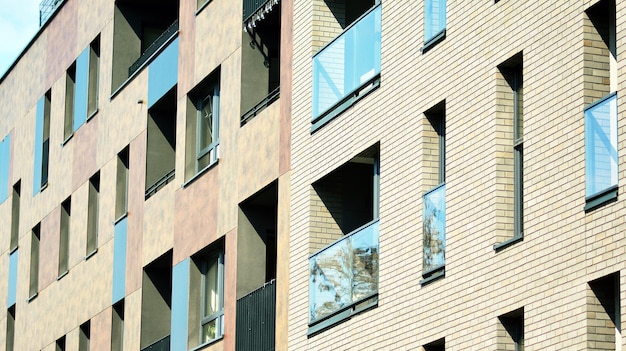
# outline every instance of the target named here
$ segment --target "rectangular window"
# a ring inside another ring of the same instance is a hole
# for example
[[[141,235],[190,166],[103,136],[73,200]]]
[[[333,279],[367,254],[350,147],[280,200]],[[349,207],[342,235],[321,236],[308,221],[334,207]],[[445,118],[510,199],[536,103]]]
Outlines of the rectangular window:
[[[66,337],[64,336],[62,337],[56,341],[56,346],[55,350],[58,351],[65,351],[66,349]]]
[[[209,343],[222,337],[224,332],[224,254],[222,250],[214,250],[206,249],[192,257],[192,261],[190,279],[191,284],[190,289],[189,309],[190,313],[190,328],[197,331],[196,335],[189,334],[189,347],[193,347]]]
[[[73,135],[74,127],[74,111],[75,99],[76,77],[76,64],[75,62],[66,70],[66,79],[65,102],[64,131],[64,140],[66,141]]]
[[[588,9],[585,13],[583,30],[584,40],[584,96],[587,106],[584,111],[585,129],[586,189],[586,201],[585,210],[591,210],[603,204],[617,199],[618,175],[617,132],[618,125],[617,106],[617,66],[616,43],[616,6],[614,0],[603,0]]]
[[[69,254],[70,231],[71,221],[71,198],[68,197],[61,205],[60,216],[60,228],[59,251],[58,272],[58,276],[61,277],[68,272]]]
[[[88,200],[88,223],[87,232],[86,255],[89,256],[97,251],[98,243],[98,220],[99,216],[100,176],[100,172],[98,172],[89,179]]]
[[[423,159],[424,171],[423,186],[426,190],[423,196],[423,274],[424,280],[420,283],[424,284],[444,275],[445,271],[446,231],[446,202],[445,195],[446,189],[445,185],[446,171],[446,135],[445,100],[424,113],[425,117],[423,124]]]
[[[90,321],[87,321],[80,326],[79,335],[79,351],[89,351],[90,349]]]
[[[123,351],[124,337],[124,299],[113,305],[112,312],[111,337],[111,351]]]
[[[524,351],[524,309],[522,308],[498,317],[498,327],[497,334],[498,350],[505,350]]]
[[[319,332],[356,314],[378,305],[379,247],[379,144],[367,149],[327,175],[313,183],[311,191],[311,207],[315,215],[310,222],[309,248],[312,254],[309,258],[309,335]]]
[[[498,70],[496,78],[496,127],[497,151],[496,172],[498,185],[496,191],[496,207],[498,212],[505,215],[498,215],[497,222],[497,229],[495,250],[501,249],[522,239],[523,235],[523,142],[524,138],[523,129],[523,68],[522,53],[519,53],[498,66]]]
[[[12,211],[11,228],[10,247],[10,251],[12,252],[17,249],[18,245],[19,235],[20,217],[21,197],[21,181],[19,181],[13,186],[12,203]]]
[[[38,224],[32,229],[31,236],[30,265],[29,286],[29,300],[30,300],[37,296],[38,291],[39,273],[40,232],[40,224]]]
[[[10,157],[11,142],[10,141],[10,133],[0,143],[0,203],[4,202],[7,199],[10,181],[9,179]]]
[[[140,350],[165,350],[170,344],[170,338],[172,321],[171,318],[172,294],[172,249],[164,254],[143,268],[141,299],[141,315]]]
[[[587,344],[591,346],[588,350],[622,350],[621,317],[620,286],[620,274],[617,272],[589,282],[587,293]]]
[[[220,72],[218,70],[209,76],[189,93],[188,98],[189,103],[187,111],[186,132],[186,168],[185,172],[187,181],[208,167],[217,162],[219,151],[219,125],[220,103]]]
[[[6,337],[6,351],[14,351],[15,324],[15,304],[8,309],[7,314]]]
[[[49,147],[50,143],[49,139],[50,133],[50,115],[51,91],[49,90],[38,102],[36,116],[35,145],[35,153],[34,157],[35,161],[34,168],[33,195],[34,196],[47,186],[48,180],[49,156]]]
[[[445,37],[446,29],[446,0],[425,0],[424,7],[424,48],[423,50],[429,47]]]
[[[129,172],[129,147],[127,147],[119,153],[117,157],[116,184],[116,192],[115,215],[116,221],[127,214],[128,208],[128,194]]]

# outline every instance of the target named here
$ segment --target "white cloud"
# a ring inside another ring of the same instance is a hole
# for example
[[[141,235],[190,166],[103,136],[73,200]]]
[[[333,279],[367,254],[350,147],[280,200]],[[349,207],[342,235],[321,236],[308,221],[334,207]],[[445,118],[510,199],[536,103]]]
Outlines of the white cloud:
[[[0,42],[0,76],[2,76],[36,33],[39,27],[39,6],[40,0],[0,0],[0,32],[3,38]]]

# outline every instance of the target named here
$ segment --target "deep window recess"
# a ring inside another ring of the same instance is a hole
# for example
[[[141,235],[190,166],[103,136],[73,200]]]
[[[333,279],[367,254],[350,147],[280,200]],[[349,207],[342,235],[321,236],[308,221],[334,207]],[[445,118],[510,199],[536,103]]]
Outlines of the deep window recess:
[[[498,317],[498,324],[497,337],[498,349],[501,350],[524,351],[524,308],[519,309],[508,313]]]
[[[497,200],[497,210],[505,215],[498,216],[495,250],[499,250],[523,239],[523,168],[523,143],[524,137],[523,130],[523,70],[522,53],[519,53],[498,66],[498,70],[496,78],[496,135],[498,142],[496,169],[498,176],[497,181],[499,185],[496,196]]]
[[[170,337],[172,296],[172,251],[170,250],[144,268],[143,272],[142,285],[141,324],[141,339],[140,346],[141,350],[162,350],[169,345]]]
[[[587,10],[584,19],[584,79],[585,83],[584,96],[587,105],[584,112],[585,128],[586,210],[591,210],[604,204],[617,199],[618,173],[617,130],[618,126],[617,105],[616,9],[614,0],[602,0]]]
[[[587,350],[599,351],[604,350],[622,350],[622,345],[620,295],[620,279],[619,272],[617,272],[589,282],[587,293]]]
[[[0,143],[0,203],[4,202],[7,199],[10,182],[9,177],[10,160],[11,140],[11,136],[9,133]]]
[[[420,284],[425,284],[445,274],[446,226],[446,199],[445,195],[446,189],[445,183],[446,175],[446,114],[445,101],[442,101],[424,113],[423,126],[423,160],[424,170],[423,186],[426,191],[423,196],[423,279]]]
[[[90,349],[91,324],[89,320],[80,326],[79,335],[79,351],[89,351]]]
[[[65,351],[66,349],[66,338],[67,337],[63,336],[56,341],[56,346],[55,350],[58,351]]]
[[[185,179],[189,180],[202,171],[217,162],[219,154],[220,94],[220,72],[219,69],[206,78],[188,94],[188,101],[186,119],[185,172]]]
[[[176,119],[176,111],[177,107],[176,98],[176,86],[174,86],[148,110],[146,170],[146,190],[145,197],[147,199],[173,180],[175,175]]]
[[[128,194],[129,172],[129,148],[128,146],[117,155],[116,178],[115,215],[116,221],[125,216],[128,210]]]
[[[37,295],[38,291],[39,275],[39,261],[40,239],[40,224],[38,224],[32,229],[31,236],[30,265],[29,276],[29,300],[33,299]]]
[[[189,318],[189,326],[190,330],[188,343],[191,348],[201,345],[210,343],[223,337],[224,331],[224,254],[221,248],[222,243],[217,245],[221,247],[217,249],[212,249],[208,248],[197,254],[192,257],[190,277]]]
[[[445,338],[443,338],[427,344],[423,346],[423,351],[445,351]]]
[[[320,24],[314,24],[313,32],[321,38],[333,39],[323,45],[313,58],[313,80],[312,125],[311,133],[315,131],[365,96],[380,84],[381,54],[381,27],[382,15],[380,1],[328,0],[321,3],[320,7],[315,9],[315,15],[320,17]]]
[[[123,351],[124,337],[124,312],[125,306],[124,299],[113,305],[112,311],[111,338],[111,351]]]
[[[253,118],[266,107],[278,99],[280,88],[280,56],[281,22],[280,4],[278,0],[258,1],[244,0],[244,8],[258,7],[262,15],[258,15],[254,12],[248,17],[244,17],[244,23],[242,37],[243,46],[241,64],[241,110],[242,114],[240,124],[243,125]]]
[[[70,233],[71,219],[71,198],[68,197],[61,205],[60,214],[60,231],[59,250],[58,273],[59,278],[68,272],[69,254]]]
[[[15,328],[15,304],[7,310],[7,317],[6,334],[5,343],[6,351],[14,351]]]
[[[34,169],[33,196],[38,193],[47,186],[48,182],[49,158],[49,151],[50,143],[49,139],[50,135],[50,115],[51,91],[49,90],[38,102],[37,106],[36,117],[35,142]]]
[[[440,41],[445,38],[446,32],[446,0],[425,0],[424,5],[424,44],[422,51],[424,52]]]
[[[118,90],[129,77],[131,77],[149,62],[162,47],[170,41],[178,32],[179,0],[116,0],[115,5],[113,40],[112,77],[112,92]]]
[[[354,314],[376,306],[378,302],[378,263],[379,211],[378,207],[379,195],[379,146],[375,144],[326,176],[314,183],[311,192],[311,205],[316,215],[311,219],[309,245],[312,254],[309,259],[310,276],[309,281],[309,336],[349,318]]]
[[[20,215],[21,203],[21,181],[19,181],[13,186],[12,193],[12,213],[11,226],[10,247],[10,251],[12,252],[17,249],[18,245],[19,237]]]
[[[88,200],[88,223],[87,232],[86,257],[92,254],[97,250],[98,244],[98,233],[99,211],[100,183],[100,172],[98,172],[89,179]]]

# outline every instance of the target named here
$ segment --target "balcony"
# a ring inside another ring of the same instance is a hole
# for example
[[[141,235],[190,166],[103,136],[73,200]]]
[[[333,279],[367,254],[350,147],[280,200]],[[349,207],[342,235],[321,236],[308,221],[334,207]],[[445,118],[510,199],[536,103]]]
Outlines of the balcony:
[[[313,114],[312,118],[313,130],[317,129],[379,85],[381,65],[381,6],[377,5],[367,12],[358,20],[344,30],[343,33],[318,52],[313,59]]]
[[[377,219],[354,231],[310,257],[309,318],[309,333],[315,332],[361,311],[377,304],[379,264],[379,223]],[[318,323],[322,321],[329,321],[326,323]]]
[[[424,206],[423,215],[423,252],[423,276],[427,279],[442,276],[445,264],[446,234],[445,235],[446,223],[446,206],[445,193],[446,189],[445,184],[441,184],[423,195],[423,202]]]
[[[169,335],[165,337],[146,347],[141,350],[143,351],[170,351],[170,337]]]
[[[240,351],[271,351],[275,350],[275,331],[276,309],[276,281],[272,280],[256,290],[237,300],[236,333],[236,349]]]
[[[136,61],[129,67],[128,72],[128,76],[130,77],[142,67],[150,60],[168,43],[172,40],[172,38],[178,34],[179,26],[179,22],[180,21],[176,20],[162,33],[150,44]]]

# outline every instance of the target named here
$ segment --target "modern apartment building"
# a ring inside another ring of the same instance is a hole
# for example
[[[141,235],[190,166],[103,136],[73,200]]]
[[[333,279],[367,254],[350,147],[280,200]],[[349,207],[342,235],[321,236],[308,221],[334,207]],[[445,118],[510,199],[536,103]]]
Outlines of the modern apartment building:
[[[5,313],[0,314],[0,342],[9,350],[79,351],[90,350],[421,350],[620,350],[626,345],[621,319],[626,293],[625,179],[626,143],[624,109],[626,4],[615,0],[554,1],[356,0],[70,0],[47,2],[40,30],[0,82],[0,301],[6,298]]]

